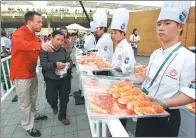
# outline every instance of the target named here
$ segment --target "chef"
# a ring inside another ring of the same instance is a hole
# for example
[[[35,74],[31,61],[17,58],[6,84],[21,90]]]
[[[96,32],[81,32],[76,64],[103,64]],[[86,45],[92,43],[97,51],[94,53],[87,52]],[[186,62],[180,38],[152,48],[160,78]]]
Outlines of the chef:
[[[135,66],[135,60],[133,50],[130,46],[125,37],[128,23],[129,19],[129,13],[127,9],[123,8],[120,8],[115,10],[113,16],[111,26],[111,28],[113,32],[112,37],[113,39],[117,44],[112,60],[112,64],[115,68],[114,72],[112,73],[116,76],[128,75],[132,73]]]
[[[96,29],[92,20],[90,23],[90,30],[91,32],[86,39],[84,45],[84,52],[86,52],[90,51],[95,50],[96,46],[96,42],[95,38],[96,34]]]
[[[146,77],[143,83],[142,87],[142,91],[147,94],[151,100],[160,105],[171,115],[167,117],[160,117],[142,118],[138,119],[137,124],[135,137],[177,137],[178,135],[180,124],[181,123],[180,116],[179,107],[193,102],[195,101],[195,54],[191,52],[182,46],[180,39],[180,35],[181,35],[187,19],[191,3],[191,1],[165,1],[158,18],[156,26],[156,30],[157,36],[161,44],[161,48],[154,51],[150,58],[150,62],[149,62]]]
[[[97,55],[97,56],[102,58],[106,60],[111,62],[113,53],[113,43],[111,37],[107,32],[107,15],[104,11],[98,10],[100,11],[96,11],[93,16],[93,19],[96,30],[96,34],[99,36],[101,36],[96,45],[96,49],[98,50]]]
[[[119,8],[114,11],[112,20],[111,24],[111,28],[113,41],[115,41],[117,44],[115,51],[112,58],[112,64],[115,68],[115,69],[111,71],[112,75],[117,76],[130,75],[132,72],[134,68],[135,64],[135,60],[133,50],[130,46],[125,37],[126,32],[129,19],[129,13],[127,9],[123,8]],[[126,129],[127,119],[120,119],[121,123]]]

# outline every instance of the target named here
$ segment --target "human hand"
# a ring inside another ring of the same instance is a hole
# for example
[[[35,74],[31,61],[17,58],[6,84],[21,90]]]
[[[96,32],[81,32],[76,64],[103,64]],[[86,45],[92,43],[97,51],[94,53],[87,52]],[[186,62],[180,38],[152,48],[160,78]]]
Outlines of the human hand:
[[[70,68],[70,63],[68,62],[66,62],[65,65],[67,69]]]
[[[67,44],[70,44],[72,42],[68,39],[66,37],[64,42]]]
[[[48,45],[50,44],[44,43],[41,44],[41,49],[47,52],[54,52],[53,48],[55,47]]]
[[[61,69],[65,67],[65,63],[59,62],[56,63],[57,68]]]
[[[121,71],[120,67],[115,68],[116,71],[121,72]]]
[[[162,106],[164,109],[168,107],[165,102],[164,100],[156,98],[151,96],[147,96],[147,98],[156,104]]]

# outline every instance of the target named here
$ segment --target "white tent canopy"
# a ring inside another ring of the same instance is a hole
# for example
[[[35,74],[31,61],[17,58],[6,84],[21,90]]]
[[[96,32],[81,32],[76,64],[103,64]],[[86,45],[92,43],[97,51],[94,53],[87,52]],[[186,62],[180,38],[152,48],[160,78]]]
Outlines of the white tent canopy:
[[[74,23],[72,24],[71,24],[67,26],[66,25],[67,29],[74,30],[81,30],[88,31],[89,29],[84,27],[78,24]]]

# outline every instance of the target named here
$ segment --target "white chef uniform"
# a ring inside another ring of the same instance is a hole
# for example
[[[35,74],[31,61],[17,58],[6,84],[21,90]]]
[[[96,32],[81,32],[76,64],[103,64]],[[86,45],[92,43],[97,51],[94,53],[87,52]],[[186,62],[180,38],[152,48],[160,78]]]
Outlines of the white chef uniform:
[[[96,46],[96,42],[95,37],[92,33],[96,31],[96,29],[92,20],[90,23],[90,30],[91,32],[87,37],[84,44],[84,52],[90,51],[91,50],[95,50]]]
[[[97,51],[98,49],[97,56],[105,59],[111,62],[113,53],[113,43],[111,37],[108,33],[104,33],[98,41],[96,45],[96,47]],[[107,14],[103,11],[96,11],[93,16],[93,20],[94,22],[95,28],[103,27],[107,27]]]
[[[178,43],[169,48],[168,48],[164,50],[161,48],[154,51],[150,58],[149,67],[148,65],[147,74],[147,78],[144,83],[143,82],[142,88],[144,88],[148,91],[150,96],[154,96],[156,98],[162,99],[166,99],[174,97],[180,93],[178,92],[182,92],[188,96],[194,99],[195,99],[195,54],[186,49],[187,48],[182,47],[177,50],[166,63],[158,75],[151,87],[150,86],[155,75],[162,64],[171,52],[182,43],[178,41]],[[167,19],[175,21],[179,23],[185,24],[188,16],[189,8],[190,10],[191,1],[169,1],[165,2],[158,19],[157,22],[161,20],[165,20]]]
[[[150,61],[148,65],[147,74],[147,78],[143,84],[141,89],[145,92],[148,92],[150,96],[163,100],[174,97],[180,93],[178,92],[182,92],[195,100],[195,57],[194,53],[190,52],[185,48],[181,46],[181,42],[179,42],[164,50],[161,48],[154,51],[150,58]],[[135,135],[137,137],[178,137],[180,125],[180,112],[178,107],[174,107],[178,109],[166,108],[166,111],[171,115],[166,117],[154,117],[138,119],[137,124]],[[185,24],[188,14],[191,2],[192,1],[181,2],[183,1],[165,1],[163,8],[162,8],[157,22],[163,20],[172,20],[181,23]],[[161,69],[157,77],[154,77],[157,73],[159,69]],[[144,88],[147,90],[145,91]]]
[[[120,68],[122,72],[114,71],[113,70],[113,74],[118,76],[119,75],[127,75],[131,74],[135,66],[135,60],[133,50],[130,46],[126,39],[125,39],[121,41],[117,44],[117,46],[113,55],[112,62],[113,66],[117,67],[115,68]],[[111,25],[111,29],[114,29],[122,31],[126,33],[128,23],[129,19],[129,13],[127,9],[123,8],[119,8],[114,11],[114,12]]]
[[[167,57],[172,51],[182,43],[179,42],[168,49],[164,50],[161,48],[153,52],[152,56],[151,54],[149,65],[147,70],[147,74],[148,78],[145,81],[142,86],[142,89],[144,86],[147,91],[148,91],[150,96],[153,96],[160,99],[166,99],[174,97],[179,94],[179,91],[184,93],[190,97],[194,99],[195,99],[195,54],[192,52],[183,47],[181,47],[178,51],[174,52],[172,56],[165,65],[161,71],[151,87],[149,88],[151,82],[157,72],[159,68]]]

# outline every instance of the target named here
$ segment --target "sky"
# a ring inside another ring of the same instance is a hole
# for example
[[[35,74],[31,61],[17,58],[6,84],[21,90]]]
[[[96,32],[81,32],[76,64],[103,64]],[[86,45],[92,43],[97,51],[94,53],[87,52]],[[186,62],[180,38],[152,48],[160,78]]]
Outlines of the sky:
[[[120,0],[122,1],[91,1],[93,2],[97,2],[108,3],[112,3],[127,4],[141,5],[143,6],[153,6],[162,7],[163,3],[163,1],[124,1]],[[33,1],[34,4],[39,8],[39,7],[41,8],[46,7],[46,1]],[[195,6],[195,1],[192,1],[192,6]]]

